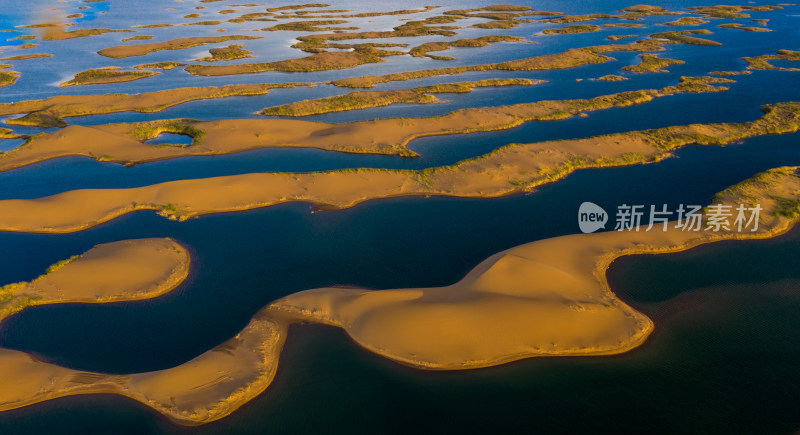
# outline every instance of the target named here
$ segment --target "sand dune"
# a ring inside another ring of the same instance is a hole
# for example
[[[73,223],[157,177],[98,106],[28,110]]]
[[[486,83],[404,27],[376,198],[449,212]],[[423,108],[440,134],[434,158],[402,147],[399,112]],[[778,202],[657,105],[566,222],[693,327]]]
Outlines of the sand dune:
[[[648,318],[616,298],[606,282],[605,271],[614,258],[629,254],[674,252],[717,240],[773,237],[789,229],[800,217],[800,167],[774,169],[730,188],[716,196],[715,204],[760,204],[763,208],[758,232],[686,232],[673,228],[668,231],[628,231],[564,236],[530,243],[497,254],[479,264],[462,280],[448,287],[373,291],[335,288],[314,289],[287,296],[262,309],[244,330],[229,341],[180,366],[161,371],[126,375],[111,375],[78,371],[43,362],[23,352],[0,349],[0,410],[7,410],[66,395],[97,393],[117,393],[139,401],[184,425],[202,424],[222,418],[264,391],[273,379],[289,323],[314,322],[339,326],[365,348],[398,362],[425,369],[471,369],[534,356],[600,355],[624,352],[643,343],[654,327]]]
[[[794,132],[800,128],[800,103],[781,103],[765,108],[766,114],[756,121],[741,123],[698,124],[599,136],[591,138],[508,145],[485,155],[447,166],[418,171],[402,170],[362,169],[307,173],[257,173],[201,179],[172,181],[138,188],[74,190],[39,199],[0,201],[0,230],[27,232],[62,233],[82,230],[136,210],[154,210],[163,216],[178,220],[209,213],[246,210],[292,201],[305,201],[331,208],[346,208],[367,200],[405,195],[442,195],[466,197],[493,197],[531,191],[536,187],[560,179],[577,169],[632,165],[652,162],[669,156],[671,151],[689,144],[722,145],[753,136]]]

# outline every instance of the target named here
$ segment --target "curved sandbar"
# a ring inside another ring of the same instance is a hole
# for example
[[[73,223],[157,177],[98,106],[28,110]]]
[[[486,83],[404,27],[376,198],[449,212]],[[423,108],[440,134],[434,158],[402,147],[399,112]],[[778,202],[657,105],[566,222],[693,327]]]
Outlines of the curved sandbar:
[[[0,410],[8,410],[63,396],[93,393],[116,393],[135,399],[184,424],[207,422],[223,417],[263,391],[271,381],[277,368],[278,356],[285,334],[283,326],[265,317],[256,316],[246,328],[229,341],[178,367],[154,372],[129,375],[114,375],[78,371],[43,362],[23,352],[0,348]],[[182,246],[170,239],[138,239],[99,245],[82,255],[53,265],[46,274],[32,282],[13,284],[0,288],[0,319],[27,306],[72,302],[101,303],[155,298],[173,289],[188,276],[189,254]]]
[[[148,299],[158,297],[173,289],[188,276],[190,260],[188,251],[170,238],[152,238],[120,241],[98,245],[85,253],[51,265],[44,274],[30,282],[13,283],[0,287],[0,321],[11,314],[30,306],[65,303],[102,303]]]
[[[795,167],[770,171],[719,195],[713,203],[731,205],[760,203],[764,208],[759,231],[692,232],[670,227],[668,231],[616,231],[565,236],[529,243],[494,255],[477,266],[460,282],[446,287],[371,291],[358,289],[324,288],[295,293],[270,304],[271,308],[292,317],[296,321],[327,324],[343,328],[360,346],[389,359],[418,368],[445,370],[480,368],[536,356],[606,355],[625,352],[643,343],[653,329],[653,323],[645,316],[619,300],[609,287],[604,273],[613,260],[623,255],[682,251],[700,244],[729,239],[768,238],[788,230],[800,216],[800,178]]]
[[[719,78],[684,78],[678,85],[656,90],[629,91],[580,100],[544,101],[506,106],[461,109],[439,117],[384,119],[337,124],[285,119],[250,119],[203,122],[191,120],[170,120],[139,123],[113,124],[89,127],[70,126],[53,133],[37,135],[24,145],[0,155],[0,172],[46,160],[66,156],[88,156],[98,160],[132,164],[184,156],[225,154],[270,147],[308,147],[341,152],[387,154],[410,156],[416,155],[405,146],[412,140],[426,136],[465,133],[506,129],[531,121],[546,121],[566,119],[583,112],[646,103],[655,98],[682,93],[718,92],[726,89],[708,83],[730,83],[730,80]],[[142,143],[163,132],[185,134],[195,138],[191,146],[153,146]]]
[[[263,392],[272,381],[289,323],[315,322],[339,326],[365,348],[398,362],[425,369],[471,369],[536,356],[604,355],[624,352],[644,342],[654,326],[650,320],[617,298],[609,287],[604,273],[612,260],[623,255],[672,252],[719,240],[774,237],[792,226],[800,217],[800,179],[795,168],[782,168],[762,173],[719,194],[715,204],[759,204],[763,207],[758,232],[684,232],[672,228],[668,231],[615,232],[565,236],[526,244],[497,254],[481,263],[459,282],[448,287],[373,291],[333,288],[312,289],[282,298],[259,311],[244,330],[227,342],[186,363],[171,369],[139,374],[115,375],[75,371],[40,361],[22,352],[0,349],[0,410],[12,409],[63,396],[94,393],[115,393],[138,400],[180,424],[197,425],[220,419]]]
[[[153,210],[170,219],[183,220],[203,214],[253,209],[292,201],[305,201],[331,208],[346,208],[370,199],[414,195],[438,195],[487,198],[532,191],[536,187],[562,178],[577,169],[632,165],[652,162],[668,157],[673,150],[689,144],[723,145],[753,136],[794,132],[800,130],[800,102],[765,106],[766,113],[756,121],[741,123],[696,124],[570,140],[508,145],[485,155],[451,165],[418,171],[404,170],[361,169],[306,173],[257,173],[192,180],[173,181],[138,188],[76,190],[33,200],[0,200],[0,231],[64,233],[82,230],[136,210]]]

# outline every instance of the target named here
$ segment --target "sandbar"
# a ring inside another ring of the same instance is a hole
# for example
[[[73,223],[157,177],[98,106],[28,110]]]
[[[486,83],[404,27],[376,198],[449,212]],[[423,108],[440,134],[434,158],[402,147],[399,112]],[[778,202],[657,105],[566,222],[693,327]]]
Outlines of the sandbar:
[[[0,201],[0,231],[66,233],[83,230],[137,210],[152,210],[167,218],[180,221],[204,214],[245,210],[294,201],[309,202],[327,208],[347,208],[368,200],[388,197],[433,195],[486,198],[529,192],[539,186],[559,180],[578,169],[623,166],[655,162],[668,157],[678,148],[688,145],[723,145],[760,135],[792,133],[800,130],[800,103],[792,102],[763,107],[764,115],[756,121],[736,123],[696,124],[605,135],[589,138],[507,145],[485,155],[465,160],[452,165],[419,170],[353,169],[305,173],[256,173],[200,179],[172,181],[148,186],[124,189],[90,189],[69,191],[44,198]]]

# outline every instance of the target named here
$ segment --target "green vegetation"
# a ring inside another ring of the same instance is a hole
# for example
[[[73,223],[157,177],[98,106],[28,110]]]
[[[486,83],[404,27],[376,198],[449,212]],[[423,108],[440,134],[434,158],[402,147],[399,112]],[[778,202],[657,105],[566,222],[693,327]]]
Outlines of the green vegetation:
[[[489,29],[510,29],[515,28],[522,24],[534,22],[533,20],[521,19],[516,20],[494,20],[486,22],[480,23],[475,24],[471,26],[472,28]]]
[[[544,19],[540,22],[551,23],[555,23],[564,24],[578,22],[592,21],[600,19],[614,19],[637,20],[645,16],[660,15],[675,15],[678,13],[670,12],[666,12],[663,8],[648,6],[638,7],[634,6],[620,10],[620,14],[595,14],[573,15],[566,15],[556,18]]]
[[[616,41],[620,39],[636,37],[638,35],[632,34],[629,34],[625,35],[611,35],[605,38],[608,40],[612,41]]]
[[[768,11],[784,9],[779,6],[737,6],[719,5],[717,6],[703,6],[689,7],[689,9],[693,11],[692,13],[705,15],[706,17],[713,18],[748,18],[751,16],[742,12],[755,11]]]
[[[516,71],[550,70],[570,68],[585,65],[604,63],[611,58],[600,54],[618,51],[628,51],[645,52],[657,50],[664,44],[673,42],[667,42],[645,39],[633,43],[595,46],[570,49],[563,52],[526,58],[502,63],[440,68],[389,74],[381,76],[370,76],[358,77],[336,80],[330,83],[336,86],[358,88],[367,88],[379,83],[408,80],[446,75],[455,75],[473,71],[488,71],[493,70]]]
[[[429,52],[446,50],[452,47],[481,47],[486,46],[496,42],[525,42],[526,40],[521,37],[501,35],[489,35],[476,38],[468,38],[451,41],[433,42],[426,43],[413,48],[408,53],[415,57],[427,57],[438,60],[453,60],[456,58],[445,56],[438,56],[429,54]]]
[[[157,137],[163,133],[177,134],[191,137],[193,140],[190,146],[195,145],[201,140],[205,133],[193,125],[199,121],[189,119],[176,119],[172,120],[163,120],[147,122],[135,123],[135,127],[127,135],[143,142]],[[184,145],[168,145],[183,147]]]
[[[687,35],[707,35],[713,33],[706,29],[692,29],[694,30],[671,31],[650,35],[651,38],[655,38],[666,39],[674,42],[691,45],[722,46],[719,42],[691,36]]]
[[[69,86],[113,83],[124,82],[137,80],[149,77],[158,74],[157,72],[147,71],[129,71],[119,70],[116,67],[101,69],[92,69],[85,71],[76,74],[73,79],[60,84],[61,87]]]
[[[333,25],[336,25],[349,23],[348,20],[308,20],[304,21],[298,21],[278,24],[271,27],[259,29],[263,31],[302,31],[315,32],[341,30],[356,30],[360,28],[356,27],[337,27]]]
[[[600,27],[596,25],[574,25],[561,28],[553,28],[545,29],[541,32],[546,35],[567,34],[585,33],[592,32],[596,32],[600,30]]]
[[[63,32],[60,28],[56,27],[45,30],[42,37],[43,40],[62,40],[94,36],[109,33],[128,33],[135,32],[132,30],[94,29],[81,29],[69,32]]]
[[[607,75],[599,77],[595,80],[600,81],[620,81],[629,80],[627,79],[629,78],[616,75]]]
[[[145,64],[137,65],[133,67],[138,70],[145,69],[153,69],[170,70],[179,67],[185,66],[185,63],[171,61],[161,62]]]
[[[183,26],[198,25],[206,25],[210,26],[217,25],[221,24],[223,22],[216,20],[208,20],[206,21],[202,21],[182,24]]]
[[[748,26],[744,26],[740,23],[723,23],[725,24],[720,24],[716,27],[728,29],[734,29],[752,32],[769,32],[772,30],[762,27]]]
[[[784,50],[778,50],[776,55],[764,55],[753,57],[743,57],[742,59],[748,64],[747,69],[750,70],[768,70],[791,71],[800,71],[800,68],[796,68],[778,67],[771,64],[770,61],[778,60],[781,61],[800,61],[800,51]]]
[[[80,255],[74,255],[69,258],[64,260],[62,260],[57,262],[48,267],[44,274],[45,275],[56,272],[61,269],[68,264],[76,259],[80,258]]]
[[[288,116],[296,117],[386,106],[399,103],[410,104],[425,104],[436,103],[440,100],[429,94],[440,93],[468,93],[477,87],[524,86],[537,84],[528,79],[490,79],[480,81],[442,84],[406,89],[379,91],[359,91],[337,96],[311,100],[306,100],[285,105],[268,108],[261,111],[261,115]]]
[[[351,52],[324,52],[301,58],[266,63],[244,64],[219,66],[201,65],[189,65],[185,70],[194,75],[213,76],[255,73],[267,71],[302,72],[352,68],[363,64],[383,62],[380,56],[384,56],[388,53],[368,46],[356,48]],[[399,54],[393,52],[389,55]]]
[[[150,35],[139,35],[131,37],[122,39],[122,42],[136,41],[141,40],[150,40],[154,37]]]
[[[137,94],[74,95],[56,96],[41,100],[31,100],[12,103],[0,103],[0,116],[25,113],[30,115],[17,119],[10,119],[6,122],[45,128],[65,124],[60,118],[132,111],[147,113],[158,112],[182,103],[195,100],[221,98],[232,96],[244,96],[263,95],[275,88],[289,88],[309,85],[298,83],[281,83],[279,84],[245,84],[210,87],[180,88]]]
[[[247,40],[260,39],[261,37],[254,36],[232,35],[209,37],[199,37],[181,38],[173,40],[156,43],[132,45],[110,47],[97,52],[101,55],[112,58],[121,58],[145,55],[151,52],[162,50],[176,50],[189,48],[202,45],[229,41],[232,40]]]
[[[27,55],[22,55],[14,56],[10,57],[0,58],[0,61],[5,61],[22,60],[40,58],[46,58],[53,57],[53,55],[51,54],[29,54]]]
[[[743,70],[741,71],[712,71],[707,74],[711,75],[724,76],[747,75],[752,74],[752,72],[748,70]]]
[[[15,71],[0,71],[0,87],[8,86],[14,84],[19,76],[19,73]]]
[[[251,54],[252,52],[244,49],[242,44],[233,44],[222,48],[215,48],[208,50],[212,56],[195,59],[195,61],[208,62],[231,60],[245,58],[252,58]]]
[[[682,17],[675,21],[667,22],[663,23],[666,25],[673,26],[693,26],[710,23],[708,21],[698,17]]]
[[[622,68],[625,71],[637,73],[665,73],[669,72],[665,68],[671,65],[675,65],[684,64],[685,62],[680,60],[661,58],[655,55],[649,54],[640,54],[639,56],[641,60],[639,64],[626,66]]]
[[[289,5],[277,7],[267,8],[267,12],[276,12],[288,10],[295,10],[313,8],[320,8],[329,7],[329,4],[319,3],[308,3],[302,4]]]
[[[62,128],[67,126],[67,123],[57,116],[45,111],[39,111],[35,112],[32,112],[20,118],[10,118],[5,121],[7,124],[14,125],[30,126],[42,128],[51,128],[55,127]]]

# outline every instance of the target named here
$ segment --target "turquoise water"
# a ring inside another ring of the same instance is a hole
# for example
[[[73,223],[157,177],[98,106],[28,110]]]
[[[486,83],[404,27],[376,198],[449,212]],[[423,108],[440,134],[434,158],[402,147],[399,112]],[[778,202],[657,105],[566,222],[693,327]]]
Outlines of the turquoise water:
[[[159,433],[434,432],[519,431],[532,432],[785,433],[800,428],[800,323],[800,245],[800,230],[776,240],[711,244],[679,254],[622,258],[613,264],[608,277],[618,295],[656,320],[657,331],[642,348],[614,357],[534,359],[489,369],[461,372],[426,372],[403,367],[360,349],[339,330],[319,326],[292,327],[275,382],[268,391],[225,420],[195,429],[180,428],[136,402],[110,395],[70,397],[0,414],[0,433]],[[120,373],[162,369],[181,364],[236,334],[258,309],[277,298],[302,289],[334,285],[352,285],[378,289],[452,284],[487,256],[522,243],[577,232],[575,216],[579,203],[589,200],[611,210],[619,204],[707,203],[716,192],[768,168],[800,164],[800,135],[758,137],[725,147],[686,147],[672,159],[645,166],[581,171],[531,194],[496,199],[404,198],[371,201],[348,210],[316,211],[309,204],[296,203],[238,213],[211,215],[176,224],[148,212],[133,213],[84,232],[62,235],[0,233],[0,284],[33,279],[55,262],[105,242],[138,237],[173,237],[192,249],[192,276],[173,293],[151,301],[97,306],[70,304],[29,309],[0,324],[0,346],[29,352],[42,359],[78,369]],[[418,169],[458,162],[510,143],[570,138],[699,122],[753,121],[760,115],[759,105],[800,99],[799,73],[761,71],[738,77],[728,93],[670,96],[639,106],[602,111],[564,121],[532,123],[500,132],[422,138],[409,145],[421,157],[363,156],[302,149],[260,150],[226,156],[181,158],[128,167],[81,158],[63,158],[0,174],[0,199],[40,197],[78,188],[133,187],[174,180],[265,171],[308,171],[355,167]],[[744,68],[740,57],[798,48],[796,9],[782,13],[752,13],[753,18],[770,18],[771,33],[758,34],[715,28],[720,20],[704,25],[724,47],[669,46],[662,56],[687,61],[664,74],[633,75],[627,82],[575,81],[618,72],[620,67],[635,62],[634,53],[614,53],[615,62],[567,70],[502,74],[548,80],[546,84],[526,88],[480,89],[465,95],[441,95],[446,104],[401,106],[312,117],[326,123],[399,116],[433,116],[464,107],[510,104],[547,99],[586,98],[629,89],[658,88],[677,83],[678,76]],[[45,64],[17,62],[14,69],[23,72],[19,84],[0,90],[0,102],[69,93],[138,92],[173,86],[322,80],[442,66],[428,59],[389,58],[386,63],[349,70],[294,75],[274,73],[214,78],[189,77],[177,69],[139,82],[60,89],[47,84],[78,68],[65,62],[80,54],[66,42],[53,42],[33,50],[58,54]],[[318,88],[277,90],[263,96],[191,102],[154,114],[116,114],[69,119],[84,125],[178,117],[213,119],[251,116],[265,106],[346,92],[322,85]],[[655,25],[673,17],[645,19],[648,28],[548,37],[531,36],[547,26],[538,23],[504,32],[528,37],[541,44],[499,44],[493,49],[460,49],[451,65],[493,62],[603,43],[607,34],[647,34],[669,29]],[[91,27],[123,28],[141,21],[163,22],[161,9],[92,2]],[[242,41],[264,61],[298,56],[286,46],[293,33],[287,31],[274,40]],[[569,13],[608,12],[630,5],[626,2],[602,2],[602,7],[553,1],[534,4],[535,8]],[[203,47],[178,53],[162,52],[114,63],[119,66],[196,57]],[[116,44],[129,33],[86,38],[85,52]],[[28,20],[24,9],[10,9],[0,28]],[[374,2],[347,1],[348,9],[389,9]],[[432,84],[435,79],[379,85],[383,89]],[[473,73],[447,81],[497,78],[498,73]],[[168,38],[180,30],[167,28],[142,32]],[[95,56],[79,69],[111,64]],[[189,14],[194,2],[169,4]],[[672,1],[663,5],[674,10],[693,3]],[[408,2],[393,2],[392,8],[420,7]],[[501,32],[468,31],[458,37]]]

